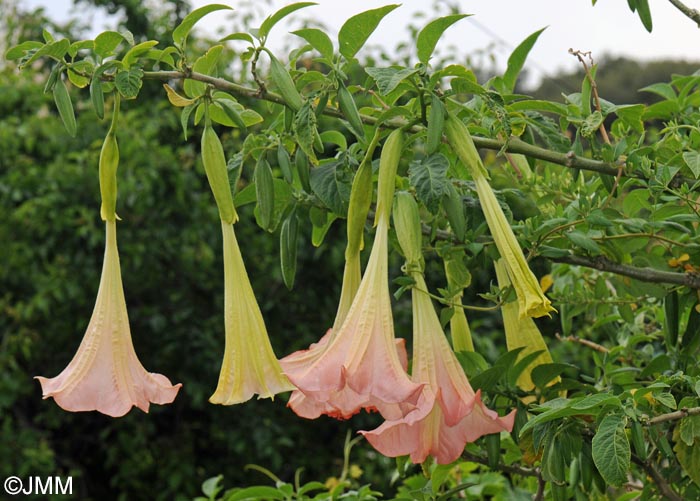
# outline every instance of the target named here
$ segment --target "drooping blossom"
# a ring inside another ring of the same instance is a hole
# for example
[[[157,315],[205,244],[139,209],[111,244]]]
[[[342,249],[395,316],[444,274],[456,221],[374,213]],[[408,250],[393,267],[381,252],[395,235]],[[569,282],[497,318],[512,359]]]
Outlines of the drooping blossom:
[[[388,282],[388,228],[397,166],[401,154],[402,138],[400,131],[395,131],[388,138],[381,153],[375,238],[365,273],[344,319],[318,343],[306,351],[292,355],[283,361],[285,372],[303,395],[295,394],[296,402],[290,403],[297,412],[323,413],[338,417],[348,417],[363,408],[376,409],[387,418],[399,418],[414,408],[421,390],[421,385],[412,383],[406,373],[402,357],[403,345],[397,345],[394,333]],[[307,361],[306,365],[298,363],[301,358]]]
[[[420,235],[420,228],[401,229],[397,222],[397,234],[407,259],[407,268],[415,282],[412,292],[413,338],[412,381],[424,384],[417,408],[405,418],[386,421],[375,430],[361,432],[375,449],[384,455],[391,457],[409,455],[414,463],[423,463],[430,454],[440,464],[449,464],[459,457],[467,442],[471,442],[483,435],[513,430],[515,411],[504,417],[487,408],[481,399],[480,392],[474,391],[447,341],[436,312],[427,293],[427,286],[423,277],[422,268],[411,257],[420,253],[420,248],[411,250],[405,247],[406,240],[401,237],[402,231]]]
[[[224,299],[225,341],[225,350],[217,388],[209,400],[215,404],[231,405],[248,401],[255,393],[260,398],[273,398],[277,393],[294,390],[294,387],[284,375],[272,348],[263,318],[248,276],[245,267],[232,225],[222,220],[221,225],[223,237],[225,294]]]
[[[448,141],[459,157],[457,168],[462,170],[459,175],[469,175],[473,178],[482,209],[495,244],[506,266],[518,299],[520,317],[539,317],[547,315],[554,310],[549,299],[545,296],[536,278],[531,270],[508,221],[488,181],[488,174],[477,151],[466,125],[451,114],[445,122],[445,131]]]
[[[521,318],[518,313],[518,305],[512,301],[503,304],[501,308],[506,338],[506,344],[509,351],[519,348],[523,348],[518,356],[519,359],[536,352],[540,352],[519,375],[516,383],[518,387],[526,391],[534,389],[534,384],[531,377],[532,370],[539,365],[552,363],[553,360],[542,335],[532,318]],[[508,270],[502,258],[494,262],[499,288],[505,288],[512,284],[508,274]]]
[[[94,410],[113,417],[124,416],[134,405],[148,413],[150,403],[167,404],[174,400],[182,384],[172,385],[168,378],[160,374],[147,372],[138,360],[133,347],[121,277],[116,235],[116,223],[113,218],[106,221],[106,242],[102,274],[94,310],[85,334],[77,352],[67,367],[55,378],[36,377],[41,384],[44,398],[53,397],[58,405],[67,411],[87,411]]]

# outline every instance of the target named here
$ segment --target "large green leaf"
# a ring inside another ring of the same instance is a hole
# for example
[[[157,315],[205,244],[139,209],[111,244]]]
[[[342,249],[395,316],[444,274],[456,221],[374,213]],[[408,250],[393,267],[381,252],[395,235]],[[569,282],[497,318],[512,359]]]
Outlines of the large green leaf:
[[[329,59],[333,57],[333,53],[334,51],[332,42],[326,33],[321,30],[313,28],[306,28],[291,32],[294,34],[304,39],[323,56]]]
[[[390,12],[399,7],[399,4],[394,4],[370,10],[357,14],[346,21],[340,29],[338,37],[340,53],[348,59],[353,58],[377,27],[380,21]]]
[[[341,216],[345,216],[347,212],[352,182],[352,176],[341,162],[335,161],[311,170],[310,175],[310,182],[312,190],[325,205],[336,214]]]
[[[437,43],[445,30],[458,21],[469,15],[466,14],[454,14],[436,19],[427,24],[419,33],[416,41],[418,60],[427,65],[435,48]]]
[[[317,4],[314,2],[300,2],[285,6],[264,20],[259,28],[257,36],[261,39],[266,38],[271,28],[283,18],[300,9]]]
[[[683,152],[683,158],[686,163],[690,169],[696,179],[700,178],[700,153],[693,151]]]
[[[506,91],[511,92],[513,91],[517,78],[521,71],[528,55],[538,38],[545,28],[542,28],[529,36],[517,47],[510,56],[507,63],[507,68],[502,78],[503,83]]]
[[[144,72],[141,68],[135,67],[128,70],[120,71],[115,78],[115,84],[121,95],[127,99],[134,99],[138,94],[142,85],[142,80]]]
[[[521,435],[530,429],[536,426],[553,420],[575,415],[597,415],[605,406],[621,407],[621,401],[617,396],[606,393],[599,393],[582,397],[578,397],[570,400],[564,399],[557,399],[549,401],[539,408],[546,410],[531,419],[524,425],[520,431]]]
[[[627,418],[619,414],[610,414],[602,420],[592,441],[592,454],[594,462],[604,480],[609,484],[615,486],[621,485],[627,481],[627,474],[630,467],[631,455],[630,445],[625,430]]]
[[[119,32],[115,31],[106,31],[98,34],[94,41],[94,52],[98,55],[104,58],[114,55],[114,52],[120,44],[124,41],[128,43],[130,39]]]
[[[224,47],[221,45],[215,45],[207,50],[207,52],[196,60],[192,68],[193,72],[209,75],[213,74],[218,60]],[[195,98],[204,94],[206,90],[206,85],[205,83],[189,79],[186,79],[184,83],[184,90],[187,96],[191,98]]]
[[[412,162],[409,171],[409,180],[412,186],[416,189],[416,193],[419,199],[423,202],[430,212],[436,213],[439,207],[441,200],[448,190],[447,172],[449,168],[449,160],[443,155],[439,153]]]
[[[193,11],[184,18],[180,24],[174,29],[172,34],[174,43],[177,47],[183,48],[189,33],[197,22],[206,15],[212,12],[220,10],[233,10],[231,6],[220,4],[212,4],[204,6]]]
[[[318,162],[313,146],[317,133],[317,120],[310,101],[306,101],[295,115],[293,123],[293,128],[296,139],[299,146],[313,164],[317,164]]]

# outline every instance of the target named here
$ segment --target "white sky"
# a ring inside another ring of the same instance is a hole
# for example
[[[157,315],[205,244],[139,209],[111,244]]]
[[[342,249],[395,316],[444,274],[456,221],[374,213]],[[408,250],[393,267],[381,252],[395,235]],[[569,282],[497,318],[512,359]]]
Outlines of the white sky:
[[[548,26],[531,52],[526,66],[534,78],[539,79],[546,73],[552,75],[561,69],[573,69],[577,64],[576,59],[567,52],[569,48],[585,51],[592,51],[595,59],[605,54],[622,55],[644,60],[667,58],[700,61],[700,29],[665,0],[650,0],[654,28],[651,34],[647,33],[635,13],[630,11],[625,0],[599,0],[593,7],[590,0],[459,0],[461,11],[475,16],[461,21],[447,31],[440,44],[455,44],[464,54],[474,53],[494,44],[498,66],[504,68],[509,53],[527,36],[538,29]],[[397,2],[390,0],[315,0],[320,4],[299,11],[321,21],[329,27],[331,37],[335,42],[338,29],[347,18],[361,11]],[[423,0],[404,0],[401,6],[387,16],[368,42],[393,48],[398,41],[410,41],[406,26],[411,21],[413,13],[429,6],[430,2]],[[50,15],[57,17],[73,8],[71,0],[19,0],[26,6],[45,6]],[[227,33],[225,15],[215,12],[204,18],[197,26],[213,33],[220,29]],[[300,27],[283,22],[274,28],[271,45],[286,33]],[[195,8],[210,3],[221,3],[235,7],[242,2],[231,0],[190,0]],[[268,13],[295,0],[272,0],[274,7],[261,9]],[[105,26],[105,19],[94,19],[95,33],[101,31]],[[685,0],[688,6],[700,9],[700,0]]]

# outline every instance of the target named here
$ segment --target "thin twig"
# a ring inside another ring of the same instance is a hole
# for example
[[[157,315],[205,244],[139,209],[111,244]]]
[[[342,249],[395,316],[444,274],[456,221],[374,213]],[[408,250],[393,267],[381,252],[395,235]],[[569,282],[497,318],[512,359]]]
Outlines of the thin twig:
[[[671,501],[683,501],[683,498],[678,495],[670,486],[663,477],[656,469],[651,462],[642,460],[635,455],[632,455],[632,461],[643,468],[644,470],[659,488],[660,492],[665,498]]]
[[[686,417],[695,416],[700,416],[700,407],[694,407],[692,408],[683,408],[673,412],[656,416],[643,423],[641,423],[649,426],[671,421],[682,419]]]
[[[697,10],[689,7],[679,0],[668,0],[687,17],[693,21],[700,27],[700,12]]]
[[[587,80],[589,81],[595,105],[597,111],[602,114],[602,109],[596,83],[585,60],[586,56],[589,60],[591,68],[594,64],[591,51],[583,52],[579,50],[574,51],[574,50],[570,48],[569,53],[575,56],[583,66]],[[611,143],[603,122],[599,128],[603,141],[610,146]]]
[[[562,336],[558,333],[554,334],[558,340],[563,341],[574,342],[590,348],[596,351],[603,353],[608,353],[609,351],[606,347],[592,341],[585,339],[579,337],[574,335]]]

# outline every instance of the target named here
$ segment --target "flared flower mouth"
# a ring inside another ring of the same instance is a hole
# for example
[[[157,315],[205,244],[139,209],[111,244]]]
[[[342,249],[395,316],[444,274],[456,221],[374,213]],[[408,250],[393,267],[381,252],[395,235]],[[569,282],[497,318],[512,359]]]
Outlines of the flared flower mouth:
[[[167,404],[174,400],[182,384],[172,385],[168,378],[160,374],[147,372],[137,358],[132,342],[121,276],[116,236],[116,221],[106,221],[106,245],[101,280],[93,313],[82,341],[77,352],[67,367],[55,378],[36,377],[41,385],[44,398],[52,397],[59,406],[68,411],[89,411],[94,410],[113,417],[124,416],[134,405],[148,413],[150,403]]]
[[[272,398],[278,393],[294,390],[294,387],[284,375],[272,348],[264,321],[247,273],[232,225],[222,220],[221,224],[223,237],[225,297],[225,351],[217,387],[210,399],[210,403],[228,405],[245,402],[257,394],[259,398]]]

